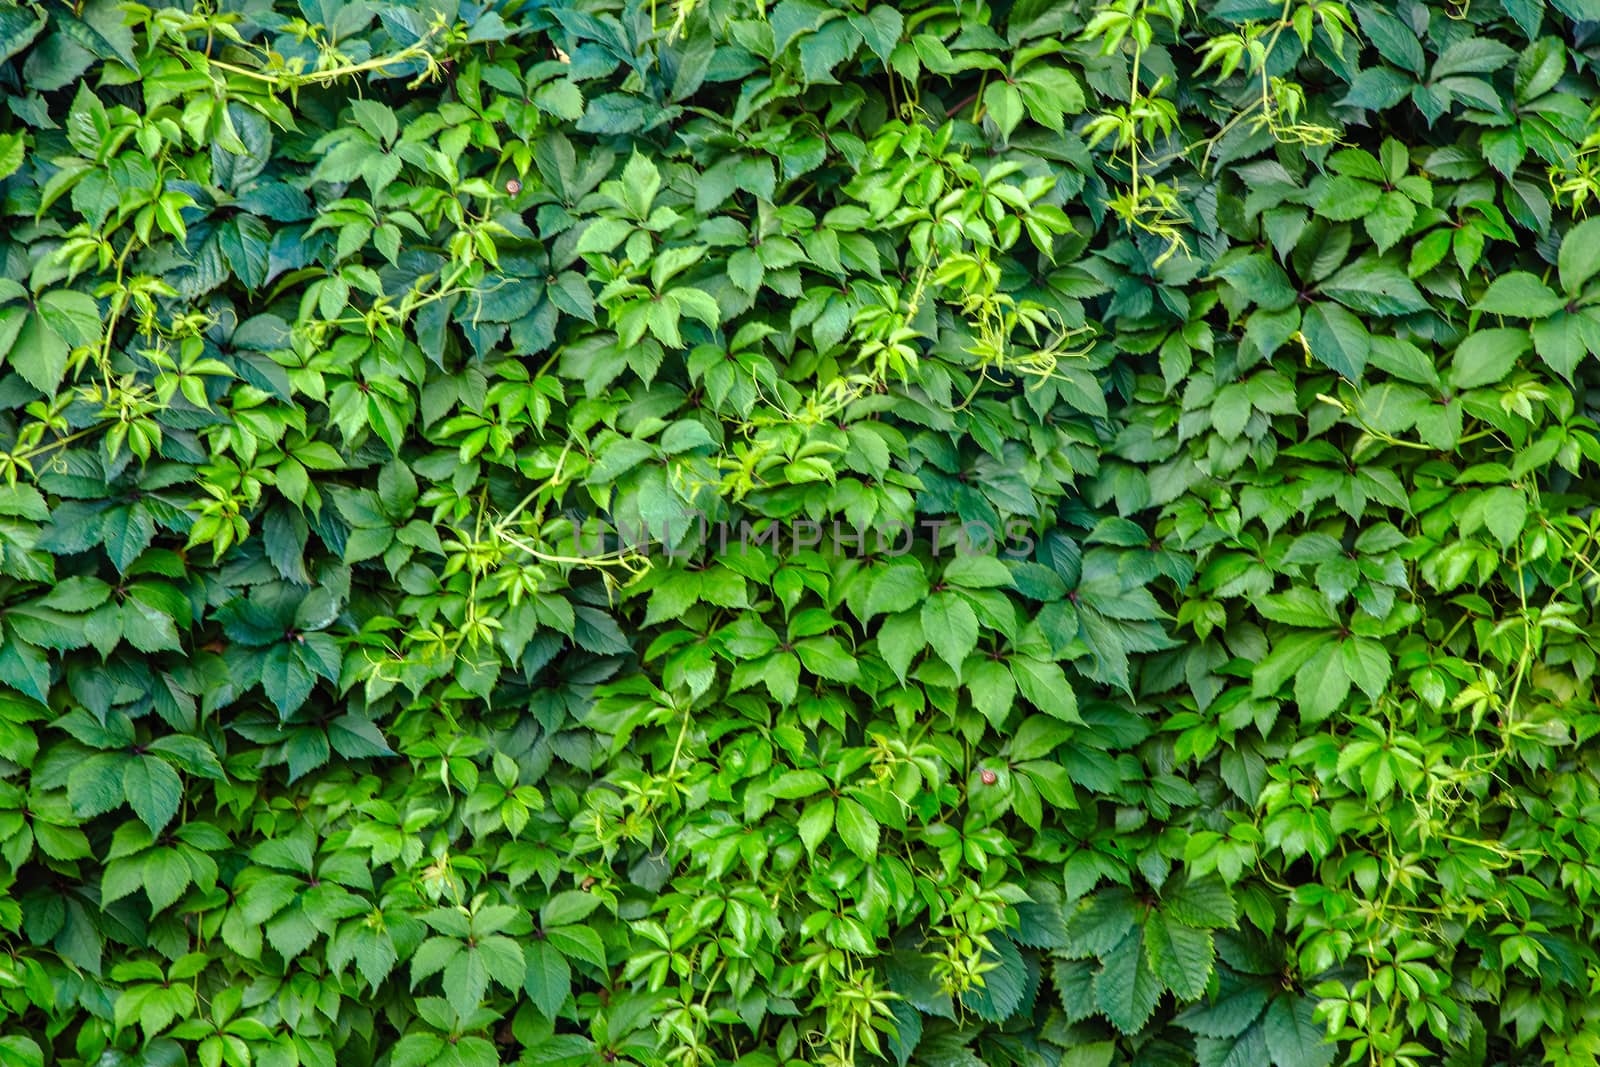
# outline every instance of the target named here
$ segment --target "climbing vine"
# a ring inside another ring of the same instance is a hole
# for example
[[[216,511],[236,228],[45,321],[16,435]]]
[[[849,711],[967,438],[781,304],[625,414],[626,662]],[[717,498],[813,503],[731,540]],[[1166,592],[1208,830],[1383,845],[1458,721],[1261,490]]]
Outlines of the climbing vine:
[[[170,7],[51,0],[0,14],[0,1066],[859,1065],[1106,1067],[1593,1064],[1600,1055],[1592,810],[1600,801],[1595,675],[1600,256],[1593,0],[865,3],[725,0],[440,3],[249,0]]]

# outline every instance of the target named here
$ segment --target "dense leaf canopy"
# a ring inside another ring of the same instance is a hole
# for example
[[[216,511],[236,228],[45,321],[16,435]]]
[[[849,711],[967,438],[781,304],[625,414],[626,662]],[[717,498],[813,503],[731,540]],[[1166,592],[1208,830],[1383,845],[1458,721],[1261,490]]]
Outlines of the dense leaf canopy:
[[[1600,463],[1600,170],[1597,0],[1220,1],[426,0],[220,0],[177,7],[53,0],[0,8],[0,1067],[922,1064],[926,1067],[1596,1064],[1600,1049],[1596,463]]]

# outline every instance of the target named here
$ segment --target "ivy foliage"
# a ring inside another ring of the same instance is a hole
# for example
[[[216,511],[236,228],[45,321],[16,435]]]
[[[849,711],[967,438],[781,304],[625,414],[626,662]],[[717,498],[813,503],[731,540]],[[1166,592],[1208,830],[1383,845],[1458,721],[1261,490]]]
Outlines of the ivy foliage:
[[[1593,0],[940,2],[226,0],[175,7],[82,0],[0,8],[0,1066],[305,1067],[892,1064],[897,1067],[1595,1064],[1600,1057],[1596,651],[1600,347],[1600,83],[1600,10]]]

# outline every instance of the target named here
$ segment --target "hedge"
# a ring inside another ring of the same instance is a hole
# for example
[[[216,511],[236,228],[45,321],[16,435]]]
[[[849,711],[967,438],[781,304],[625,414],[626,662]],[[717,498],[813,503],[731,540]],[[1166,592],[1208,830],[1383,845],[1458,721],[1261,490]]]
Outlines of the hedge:
[[[0,1067],[918,1064],[927,1067],[1594,1065],[1600,1057],[1600,711],[1596,702],[1600,321],[1600,8],[1595,1],[775,0],[219,0],[174,6],[55,0],[0,9]]]

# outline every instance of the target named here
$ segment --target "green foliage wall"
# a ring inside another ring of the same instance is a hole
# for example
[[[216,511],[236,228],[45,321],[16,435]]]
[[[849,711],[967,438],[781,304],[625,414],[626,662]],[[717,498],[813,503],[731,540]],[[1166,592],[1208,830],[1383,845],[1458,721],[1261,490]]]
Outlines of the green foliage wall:
[[[1595,1064],[1600,1053],[1600,776],[1595,744],[1600,221],[1582,221],[1600,194],[1600,10],[1592,0],[854,2],[222,0],[180,8],[51,0],[0,14],[0,1067],[922,1064],[926,1067]],[[985,552],[960,543],[974,529],[1005,535]]]

